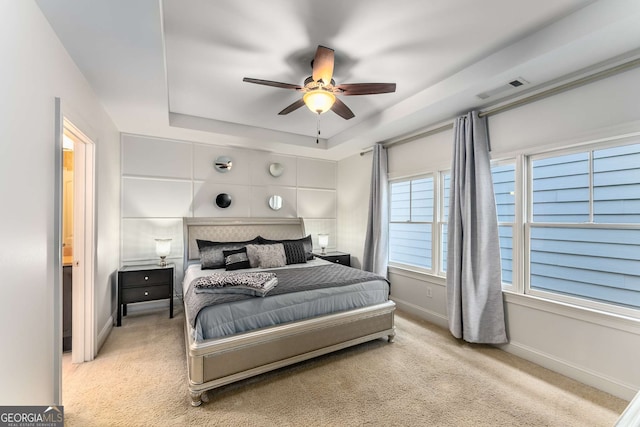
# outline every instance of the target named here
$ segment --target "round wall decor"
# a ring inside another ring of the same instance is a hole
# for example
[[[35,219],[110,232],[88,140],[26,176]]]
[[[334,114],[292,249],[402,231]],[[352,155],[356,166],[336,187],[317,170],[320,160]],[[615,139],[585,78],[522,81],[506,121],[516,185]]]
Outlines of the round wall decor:
[[[214,165],[214,167],[217,171],[221,173],[225,173],[231,170],[232,166],[232,160],[230,157],[226,156],[220,156],[215,160]]]
[[[281,176],[284,171],[284,166],[280,163],[271,163],[269,166],[269,172],[272,176],[277,177]]]
[[[226,208],[230,206],[232,200],[230,195],[226,193],[222,193],[218,194],[215,201],[217,206],[221,208]]]
[[[283,201],[281,196],[277,195],[272,195],[269,199],[268,203],[271,209],[276,211],[281,209],[283,204]]]

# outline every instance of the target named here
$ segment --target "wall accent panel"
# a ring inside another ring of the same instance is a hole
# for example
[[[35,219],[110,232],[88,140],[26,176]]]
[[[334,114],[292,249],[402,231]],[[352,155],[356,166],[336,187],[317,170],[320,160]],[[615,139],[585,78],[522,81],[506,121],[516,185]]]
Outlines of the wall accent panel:
[[[192,187],[190,181],[175,181],[171,180],[125,177],[122,181],[122,211],[123,217],[179,217],[191,215]]]
[[[255,150],[250,150],[124,134],[121,137],[122,157],[121,259],[123,264],[137,264],[156,261],[154,238],[160,237],[172,238],[172,249],[168,259],[176,265],[176,293],[180,294],[182,275],[182,217],[304,217],[307,233],[312,235],[314,246],[318,250],[317,233],[330,233],[329,248],[335,249],[337,237],[337,201],[336,190],[337,162],[281,155]],[[218,156],[229,156],[234,164],[229,172],[221,173],[215,170],[213,164]],[[214,201],[219,193],[227,193],[233,198],[229,208],[219,208]],[[273,194],[283,198],[283,207],[277,212],[269,208],[268,201]],[[284,165],[284,172],[277,178],[268,173],[271,162]]]
[[[191,160],[192,156],[191,147],[182,143],[174,141],[132,135],[127,138],[127,143],[122,145],[122,174],[127,175],[157,177],[191,179]]]

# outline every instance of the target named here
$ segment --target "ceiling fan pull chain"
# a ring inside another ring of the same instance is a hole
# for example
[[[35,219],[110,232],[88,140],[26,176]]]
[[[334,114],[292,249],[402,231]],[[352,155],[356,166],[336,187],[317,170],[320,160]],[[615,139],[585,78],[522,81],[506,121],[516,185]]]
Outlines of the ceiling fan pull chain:
[[[319,113],[317,113],[317,134],[316,143],[319,144],[320,130],[320,118],[321,114]]]

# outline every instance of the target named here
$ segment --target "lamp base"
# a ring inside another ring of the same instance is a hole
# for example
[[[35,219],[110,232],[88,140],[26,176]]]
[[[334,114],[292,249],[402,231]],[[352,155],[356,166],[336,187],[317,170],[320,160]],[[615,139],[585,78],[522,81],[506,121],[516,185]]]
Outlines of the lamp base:
[[[165,258],[167,257],[163,256],[162,256],[160,261],[159,264],[162,267],[166,267],[168,265]]]
[[[321,255],[326,255],[325,249],[323,246],[321,249]]]

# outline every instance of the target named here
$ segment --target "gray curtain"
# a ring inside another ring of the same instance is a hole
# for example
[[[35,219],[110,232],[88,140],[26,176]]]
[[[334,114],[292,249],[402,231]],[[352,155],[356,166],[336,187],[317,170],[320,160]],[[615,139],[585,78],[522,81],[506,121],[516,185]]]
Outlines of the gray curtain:
[[[373,149],[373,159],[371,181],[369,212],[364,251],[363,262],[363,269],[367,271],[373,272],[387,278],[388,254],[388,198],[387,155],[386,149],[380,144],[376,144]]]
[[[456,119],[454,126],[455,138],[453,152],[447,236],[448,240],[447,255],[447,302],[449,329],[454,336],[473,343],[499,344],[507,342],[501,284],[501,266],[496,207],[491,173],[489,153],[489,142],[486,118],[480,118],[475,111]]]

